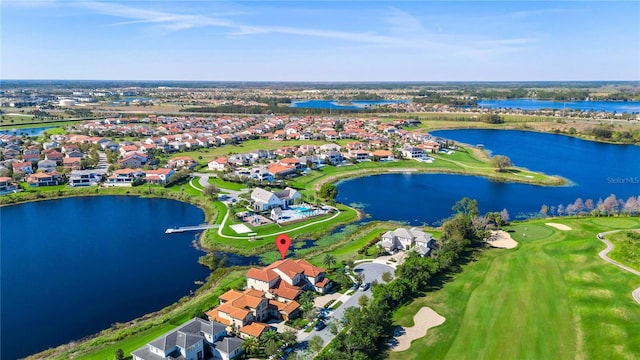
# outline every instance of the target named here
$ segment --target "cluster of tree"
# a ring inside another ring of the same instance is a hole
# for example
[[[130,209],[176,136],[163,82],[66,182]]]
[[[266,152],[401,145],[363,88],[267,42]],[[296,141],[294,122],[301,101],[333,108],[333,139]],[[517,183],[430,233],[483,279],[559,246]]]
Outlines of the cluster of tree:
[[[327,200],[333,200],[337,197],[338,193],[338,189],[335,185],[328,183],[324,183],[320,188],[317,193],[317,197]]]
[[[283,344],[286,347],[293,346],[296,342],[296,332],[293,330],[287,330],[283,332],[278,332],[274,330],[269,330],[262,334],[260,338],[250,337],[243,342],[242,347],[246,354],[261,357],[269,357],[280,358],[282,351]]]
[[[493,124],[500,124],[504,123],[504,121],[500,115],[493,113],[488,113],[481,115],[479,119],[483,122]]]
[[[604,199],[600,198],[595,202],[591,199],[583,200],[582,198],[578,198],[572,203],[566,205],[560,204],[556,206],[543,204],[539,212],[543,217],[552,216],[575,216],[586,215],[599,216],[604,215],[608,216],[613,215],[636,215],[640,214],[640,196],[637,197],[631,196],[626,200],[617,198],[613,193]],[[628,179],[631,181],[638,181],[638,179]]]
[[[360,308],[353,307],[346,310],[344,315],[343,324],[348,330],[339,333],[326,351],[318,355],[317,359],[325,360],[332,359],[369,359],[378,358],[385,348],[389,338],[392,334],[391,319],[393,311],[406,302],[426,290],[435,276],[446,271],[468,250],[475,247],[482,246],[489,235],[485,217],[478,216],[477,201],[464,197],[452,208],[458,213],[443,224],[443,233],[439,247],[432,257],[422,257],[414,252],[408,254],[403,263],[396,268],[396,280],[382,284],[372,284],[373,300],[362,299]],[[384,281],[390,280],[388,275]]]
[[[503,170],[512,166],[512,163],[509,157],[502,155],[494,155],[490,160],[490,162],[491,166],[495,168],[500,172],[505,171]]]

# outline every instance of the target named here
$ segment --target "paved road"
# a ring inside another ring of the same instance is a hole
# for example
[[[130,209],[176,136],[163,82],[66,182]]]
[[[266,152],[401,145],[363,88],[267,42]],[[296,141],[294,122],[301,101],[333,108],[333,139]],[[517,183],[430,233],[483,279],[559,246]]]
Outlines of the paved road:
[[[382,282],[382,274],[385,272],[389,272],[394,275],[394,268],[388,265],[379,263],[375,263],[358,264],[354,269],[355,272],[364,274],[364,282],[371,282],[375,280],[378,282]],[[359,288],[350,296],[341,296],[340,301],[343,301],[342,305],[329,314],[329,318],[325,322],[333,321],[333,319],[340,320],[343,318],[346,309],[352,307],[357,307],[359,298],[364,295],[370,298],[372,297],[371,288],[364,291]],[[319,331],[313,330],[310,333],[300,332],[298,337],[298,341],[304,343],[316,335],[320,336],[323,339],[325,347],[335,336],[329,332],[328,326],[324,329]]]
[[[605,261],[610,263],[622,269],[632,273],[640,277],[640,271],[638,271],[622,264],[608,257],[608,255],[614,248],[613,244],[609,241],[604,238],[604,236],[621,231],[629,231],[627,230],[614,230],[612,231],[604,232],[599,234],[602,238],[598,237],[604,244],[605,242],[606,248],[600,252],[599,251],[599,256]],[[634,300],[640,304],[640,287],[632,291],[632,296]],[[637,229],[628,229],[631,230],[639,230]]]

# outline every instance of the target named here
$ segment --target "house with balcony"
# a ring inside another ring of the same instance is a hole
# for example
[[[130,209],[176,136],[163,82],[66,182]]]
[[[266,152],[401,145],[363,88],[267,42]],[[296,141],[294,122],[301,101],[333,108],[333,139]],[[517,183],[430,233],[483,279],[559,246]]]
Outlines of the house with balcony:
[[[68,185],[73,187],[82,186],[97,186],[103,179],[103,174],[95,170],[72,170],[69,179]]]
[[[61,175],[55,171],[50,172],[41,172],[35,173],[27,177],[27,181],[28,187],[33,187],[52,186],[59,185],[62,181]]]
[[[121,169],[114,170],[112,174],[106,180],[104,186],[116,186],[131,187],[137,181],[141,180],[145,175],[141,168],[136,169],[127,168]]]
[[[5,194],[17,192],[19,188],[17,184],[9,177],[0,177],[0,194]]]

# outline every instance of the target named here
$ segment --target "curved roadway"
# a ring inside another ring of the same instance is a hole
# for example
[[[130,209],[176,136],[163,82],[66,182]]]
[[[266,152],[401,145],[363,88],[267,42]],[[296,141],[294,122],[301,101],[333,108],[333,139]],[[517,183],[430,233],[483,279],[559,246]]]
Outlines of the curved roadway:
[[[599,234],[598,239],[602,241],[607,247],[598,254],[603,260],[616,266],[622,269],[632,273],[640,277],[640,271],[638,271],[622,264],[608,257],[608,254],[614,249],[614,245],[609,241],[604,238],[604,236],[610,234],[615,233],[621,231],[626,231],[639,230],[637,229],[629,229],[625,230],[616,230],[604,232]],[[640,304],[640,287],[632,291],[632,296],[634,300]]]

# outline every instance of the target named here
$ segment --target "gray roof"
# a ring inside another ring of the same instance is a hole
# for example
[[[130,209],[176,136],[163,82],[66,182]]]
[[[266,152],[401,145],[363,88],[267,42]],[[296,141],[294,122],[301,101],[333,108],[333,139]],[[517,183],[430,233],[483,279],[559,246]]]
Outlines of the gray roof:
[[[222,353],[230,354],[241,347],[244,341],[238,338],[232,337],[226,337],[214,343],[216,349]]]
[[[288,187],[283,190],[279,192],[276,192],[275,194],[278,198],[282,200],[285,199],[291,199],[298,193],[297,190]]]
[[[269,202],[270,198],[276,195],[268,191],[261,188],[255,188],[251,194],[251,198],[255,200],[261,201],[265,203]]]
[[[394,235],[398,237],[405,238],[409,238],[409,239],[413,238],[412,234],[409,231],[404,228],[399,228],[395,230],[394,231]]]
[[[165,352],[177,346],[183,349],[185,349],[205,339],[202,334],[210,334],[213,339],[214,335],[222,331],[226,331],[226,326],[216,322],[212,322],[198,318],[194,318],[184,325],[165,334],[131,353],[141,358],[151,360],[165,358],[152,353],[149,349],[150,345]],[[178,355],[169,357],[179,359],[184,358]]]

